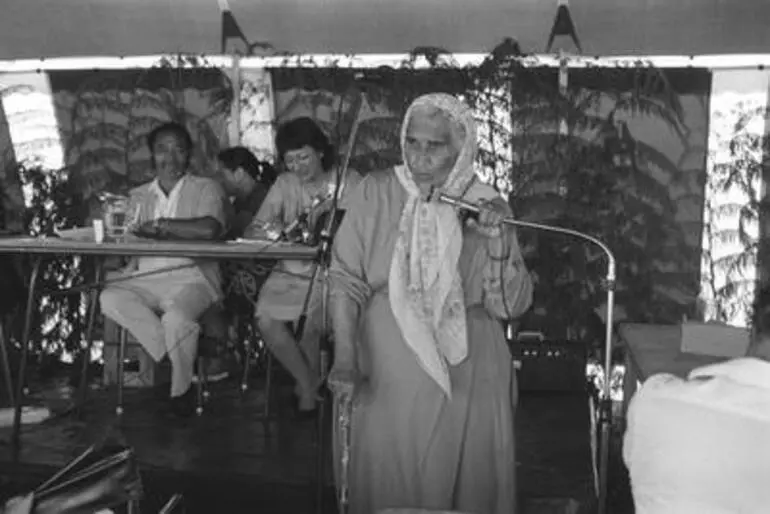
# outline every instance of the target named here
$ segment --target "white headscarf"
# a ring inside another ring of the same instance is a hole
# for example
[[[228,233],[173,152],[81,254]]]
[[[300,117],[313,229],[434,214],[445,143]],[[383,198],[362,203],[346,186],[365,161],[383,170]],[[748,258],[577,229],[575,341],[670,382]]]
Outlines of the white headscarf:
[[[397,323],[407,344],[415,354],[421,366],[451,399],[451,387],[447,365],[458,365],[468,356],[465,300],[458,266],[462,245],[462,229],[454,208],[448,205],[425,200],[413,178],[404,153],[404,164],[395,168],[395,173],[408,195],[401,217],[389,277],[389,300]],[[411,104],[405,116],[401,131],[402,153],[410,120],[416,108],[430,106],[438,109],[465,130],[465,139],[454,167],[439,192],[468,199],[491,198],[496,195],[494,189],[475,180],[474,162],[476,154],[476,129],[471,110],[462,102],[449,94],[430,94],[420,97]]]

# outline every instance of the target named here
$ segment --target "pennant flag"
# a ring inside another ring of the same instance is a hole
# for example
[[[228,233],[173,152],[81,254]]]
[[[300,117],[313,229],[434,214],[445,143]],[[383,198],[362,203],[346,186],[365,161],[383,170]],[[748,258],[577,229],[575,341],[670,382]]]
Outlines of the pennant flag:
[[[227,0],[218,0],[222,14],[221,33],[221,53],[226,54],[226,42],[232,39],[240,39],[249,50],[250,43],[241,29],[238,24],[229,7]]]
[[[582,48],[573,22],[569,10],[567,0],[559,0],[556,16],[550,33],[546,49],[546,53],[550,53],[555,37],[560,36],[570,36],[570,37],[580,53],[582,53]]]

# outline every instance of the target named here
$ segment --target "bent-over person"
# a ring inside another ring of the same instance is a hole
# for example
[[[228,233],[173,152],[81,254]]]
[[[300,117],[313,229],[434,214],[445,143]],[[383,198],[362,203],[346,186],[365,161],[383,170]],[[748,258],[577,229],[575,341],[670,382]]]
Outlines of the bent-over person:
[[[239,339],[236,334],[240,316],[248,309],[247,316],[252,317],[252,302],[257,298],[244,298],[234,293],[240,288],[232,282],[239,280],[239,274],[246,273],[253,275],[257,282],[267,273],[261,270],[271,265],[263,260],[258,262],[239,260],[222,262],[224,300],[208,309],[201,319],[203,334],[200,343],[209,347],[200,349],[206,353],[204,374],[207,382],[216,382],[227,378],[234,364],[232,348],[228,348],[229,342]],[[225,239],[237,239],[243,237],[245,231],[259,210],[269,189],[275,181],[278,173],[270,163],[259,160],[248,148],[237,146],[221,150],[217,156],[218,166],[218,178],[230,200],[226,205],[228,216],[228,229]],[[250,357],[244,354],[243,360]]]
[[[636,514],[729,514],[734,513],[757,514],[770,512],[770,397],[770,286],[759,290],[754,303],[752,327],[754,334],[746,356],[694,369],[686,379],[667,373],[659,373],[648,378],[629,402],[623,448],[623,459],[628,468]]]

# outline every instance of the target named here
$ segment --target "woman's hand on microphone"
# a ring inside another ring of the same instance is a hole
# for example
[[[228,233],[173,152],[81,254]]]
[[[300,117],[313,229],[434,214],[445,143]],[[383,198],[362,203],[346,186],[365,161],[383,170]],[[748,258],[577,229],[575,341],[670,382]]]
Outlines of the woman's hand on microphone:
[[[490,200],[479,202],[479,213],[478,220],[469,220],[470,224],[481,234],[487,238],[487,251],[489,258],[500,263],[507,261],[510,254],[510,250],[507,238],[503,229],[503,223],[505,218],[511,214],[510,206],[503,200],[498,198]]]
[[[479,210],[478,221],[473,218],[469,219],[469,224],[483,235],[489,238],[499,238],[502,234],[502,225],[505,218],[509,213],[509,208],[501,198],[492,200],[482,201],[478,203]]]

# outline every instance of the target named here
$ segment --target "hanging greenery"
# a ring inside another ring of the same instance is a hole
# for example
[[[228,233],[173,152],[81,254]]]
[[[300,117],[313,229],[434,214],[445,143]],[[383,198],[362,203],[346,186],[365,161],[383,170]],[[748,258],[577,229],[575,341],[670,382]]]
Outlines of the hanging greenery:
[[[57,256],[56,258],[44,259],[41,264],[37,286],[38,298],[38,307],[33,324],[32,340],[47,353],[59,357],[63,352],[79,349],[84,336],[85,324],[86,298],[81,294],[52,296],[44,293],[82,285],[90,274],[85,259],[75,256]],[[82,219],[82,195],[74,186],[66,170],[52,171],[38,165],[18,167],[22,183],[28,192],[28,198],[24,224],[28,233],[33,236],[53,235],[55,230],[79,226]]]
[[[556,74],[521,64],[523,58],[517,46],[509,42],[500,47],[475,71],[471,96],[481,100],[482,112],[501,108],[513,115],[509,126],[499,124],[500,115],[487,115],[488,132],[487,150],[480,155],[481,165],[491,170],[490,177],[499,188],[510,191],[510,199],[517,215],[525,219],[571,228],[594,236],[606,242],[618,258],[618,301],[631,319],[641,322],[677,322],[691,307],[655,288],[656,284],[667,284],[670,288],[697,293],[697,270],[684,269],[676,262],[694,251],[686,245],[682,228],[676,220],[677,207],[670,196],[670,184],[681,179],[679,167],[660,152],[633,137],[624,120],[635,117],[653,117],[663,122],[675,134],[682,134],[682,107],[664,72],[644,64],[630,70],[606,68],[569,73],[585,84],[559,91]],[[524,231],[520,234],[527,248],[529,266],[537,280],[535,309],[523,325],[542,330],[552,337],[588,338],[593,308],[603,304],[605,295],[600,283],[606,272],[606,259],[600,250],[569,238]],[[508,92],[509,103],[489,96],[492,91]],[[491,146],[496,140],[504,143],[496,148]]]

